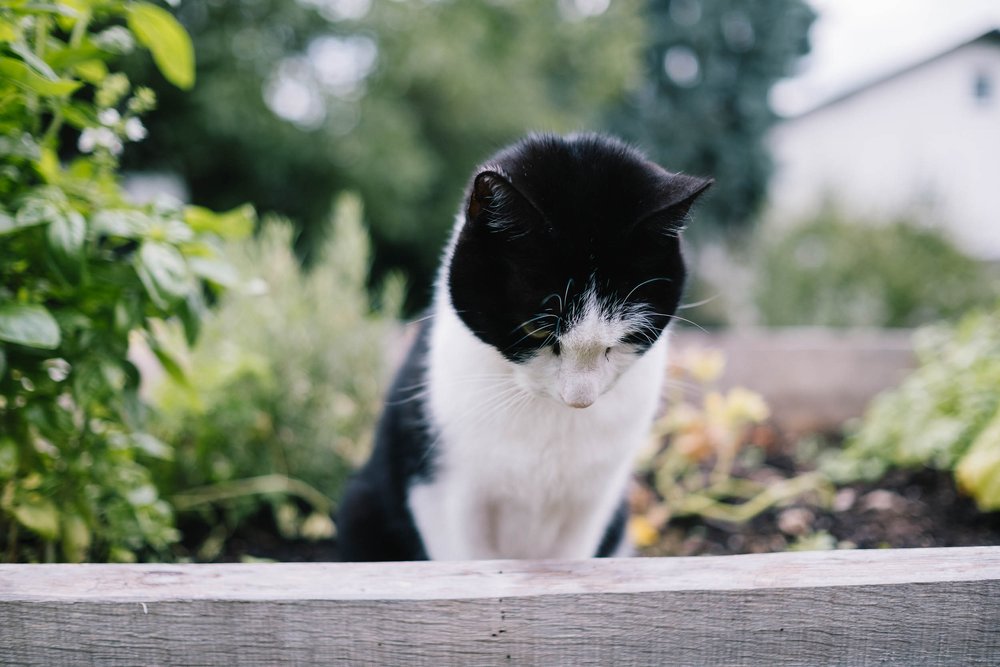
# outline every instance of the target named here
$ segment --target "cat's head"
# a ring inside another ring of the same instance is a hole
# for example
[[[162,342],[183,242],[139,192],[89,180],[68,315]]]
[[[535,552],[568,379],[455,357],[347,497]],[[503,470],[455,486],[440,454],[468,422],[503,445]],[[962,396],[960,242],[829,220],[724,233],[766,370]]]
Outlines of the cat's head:
[[[604,136],[590,134],[565,137],[536,134],[498,153],[478,169],[468,187],[458,233],[445,271],[452,304],[462,321],[479,338],[514,363],[521,385],[575,407],[587,407],[615,383],[618,377],[660,337],[679,305],[686,275],[679,236],[693,203],[713,181],[666,171],[620,141]]]

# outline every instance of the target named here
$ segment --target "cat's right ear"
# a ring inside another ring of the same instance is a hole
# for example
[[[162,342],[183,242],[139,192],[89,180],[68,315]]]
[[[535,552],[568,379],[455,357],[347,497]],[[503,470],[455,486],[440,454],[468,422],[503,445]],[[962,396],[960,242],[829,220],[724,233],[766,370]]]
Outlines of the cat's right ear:
[[[467,211],[467,219],[471,222],[478,220],[484,211],[488,210],[493,203],[495,196],[494,192],[499,189],[495,182],[500,179],[494,172],[480,172],[474,179],[468,202]]]
[[[493,231],[517,230],[522,233],[527,231],[536,220],[540,218],[540,214],[530,201],[513,186],[506,178],[491,169],[479,173],[474,179],[470,190],[466,212],[467,220],[470,224],[487,226]]]

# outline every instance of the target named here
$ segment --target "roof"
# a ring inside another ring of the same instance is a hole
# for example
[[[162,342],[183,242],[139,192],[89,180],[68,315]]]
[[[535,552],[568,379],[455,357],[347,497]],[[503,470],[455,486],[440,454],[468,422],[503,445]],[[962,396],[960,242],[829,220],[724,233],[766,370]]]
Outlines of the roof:
[[[1000,26],[981,29],[935,49],[927,51],[901,63],[896,63],[835,89],[817,92],[811,95],[807,92],[803,97],[810,98],[795,104],[784,105],[790,107],[779,114],[790,120],[804,117],[844,101],[870,89],[919,69],[929,64],[944,58],[972,44],[979,42],[988,42],[1000,45]]]

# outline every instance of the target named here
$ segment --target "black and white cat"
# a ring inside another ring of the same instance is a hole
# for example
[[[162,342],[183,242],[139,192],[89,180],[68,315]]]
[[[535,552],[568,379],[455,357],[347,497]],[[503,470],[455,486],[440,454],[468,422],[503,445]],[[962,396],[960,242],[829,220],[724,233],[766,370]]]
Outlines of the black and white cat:
[[[536,134],[498,153],[474,174],[441,266],[432,309],[392,388],[377,432],[374,453],[346,490],[338,518],[339,542],[344,560],[488,559],[493,558],[582,558],[613,555],[623,542],[625,518],[624,493],[633,459],[645,440],[659,400],[667,350],[665,331],[678,306],[685,278],[679,235],[694,201],[712,181],[665,171],[619,140],[588,133],[566,137]]]

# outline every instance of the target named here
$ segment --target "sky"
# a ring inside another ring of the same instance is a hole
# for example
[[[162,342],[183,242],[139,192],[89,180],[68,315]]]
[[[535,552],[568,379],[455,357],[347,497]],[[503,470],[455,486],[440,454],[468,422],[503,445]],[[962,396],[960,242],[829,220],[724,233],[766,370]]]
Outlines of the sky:
[[[809,0],[819,15],[811,31],[812,53],[802,60],[800,74],[776,85],[772,92],[772,105],[780,115],[793,115],[809,109],[832,97],[880,76],[941,52],[992,27],[1000,28],[1000,0]]]

